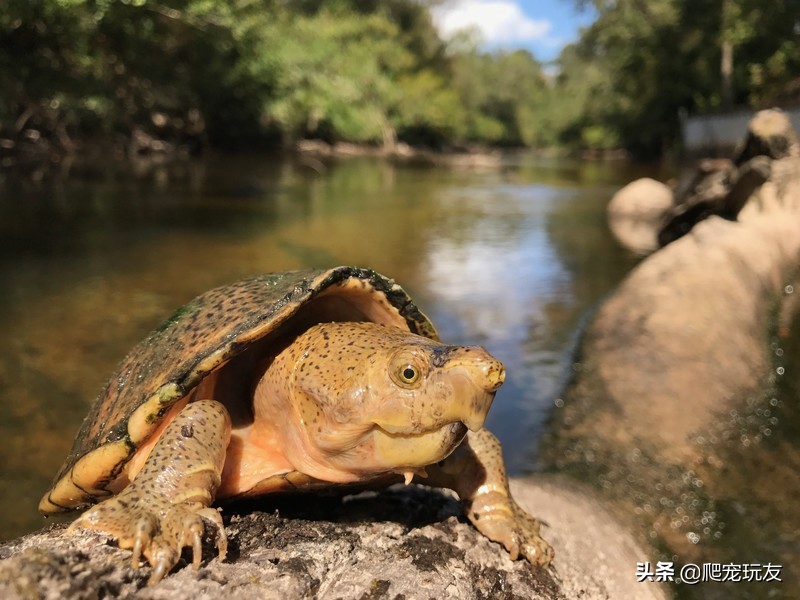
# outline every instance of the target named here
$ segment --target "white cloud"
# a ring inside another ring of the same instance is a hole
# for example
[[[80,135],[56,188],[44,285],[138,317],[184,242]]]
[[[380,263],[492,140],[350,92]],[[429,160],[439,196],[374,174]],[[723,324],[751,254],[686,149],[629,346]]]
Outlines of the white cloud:
[[[479,30],[484,42],[490,45],[506,45],[511,43],[536,40],[545,41],[552,26],[549,21],[533,19],[525,15],[519,4],[511,0],[453,0],[433,9],[434,21],[443,37],[448,37],[460,30],[473,28]]]

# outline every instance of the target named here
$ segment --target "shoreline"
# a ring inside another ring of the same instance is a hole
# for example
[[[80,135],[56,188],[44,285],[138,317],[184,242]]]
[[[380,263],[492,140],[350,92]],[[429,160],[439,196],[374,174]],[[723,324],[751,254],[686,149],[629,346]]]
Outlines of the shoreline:
[[[592,162],[613,161],[630,161],[631,157],[621,149],[599,153],[573,152],[561,147],[541,148],[510,146],[493,146],[482,144],[455,144],[439,149],[398,142],[390,146],[380,146],[367,143],[329,142],[319,139],[302,139],[290,145],[270,144],[249,144],[238,148],[216,147],[199,140],[174,140],[160,139],[138,131],[128,137],[89,138],[64,145],[49,139],[43,135],[16,140],[0,135],[0,172],[17,170],[46,173],[50,171],[68,171],[73,167],[120,164],[123,168],[160,166],[202,159],[206,156],[260,153],[296,157],[307,166],[321,174],[327,169],[326,160],[366,157],[384,159],[402,165],[431,166],[460,169],[495,170],[505,168],[507,157],[528,153],[544,157],[571,157]]]

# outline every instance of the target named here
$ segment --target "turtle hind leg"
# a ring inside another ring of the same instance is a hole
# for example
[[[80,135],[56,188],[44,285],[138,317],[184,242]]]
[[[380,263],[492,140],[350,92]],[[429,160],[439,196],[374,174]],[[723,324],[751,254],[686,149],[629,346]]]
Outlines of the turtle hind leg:
[[[227,549],[227,539],[219,512],[209,507],[215,497],[230,435],[230,417],[222,404],[209,399],[187,404],[166,428],[134,480],[116,496],[103,501],[87,511],[72,524],[70,529],[82,527],[104,532],[116,539],[121,548],[131,548],[134,569],[143,555],[153,568],[150,583],[159,582],[177,563],[184,547],[193,548],[193,567],[198,568],[202,557],[202,539],[206,522],[216,530],[217,546],[220,559],[224,559]]]

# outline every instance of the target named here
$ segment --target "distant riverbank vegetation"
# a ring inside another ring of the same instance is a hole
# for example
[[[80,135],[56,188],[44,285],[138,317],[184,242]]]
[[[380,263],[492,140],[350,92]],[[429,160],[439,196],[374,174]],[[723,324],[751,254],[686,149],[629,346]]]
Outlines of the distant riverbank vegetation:
[[[581,2],[594,8],[598,19],[551,65],[543,65],[527,51],[487,51],[469,32],[443,41],[430,15],[436,1],[411,0],[6,0],[0,14],[0,153],[69,152],[103,140],[128,153],[165,147],[196,150],[209,146],[226,149],[292,144],[307,137],[392,148],[398,141],[443,150],[480,145],[603,151],[623,149],[637,156],[656,156],[673,149],[678,141],[680,114],[719,110],[727,106],[759,106],[800,100],[800,0],[598,0]]]

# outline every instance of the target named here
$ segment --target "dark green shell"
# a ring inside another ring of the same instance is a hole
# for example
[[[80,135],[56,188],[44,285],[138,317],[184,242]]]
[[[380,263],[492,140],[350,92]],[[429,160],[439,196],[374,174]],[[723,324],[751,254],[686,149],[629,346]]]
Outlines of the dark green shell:
[[[155,431],[166,411],[196,387],[203,377],[292,319],[305,306],[304,319],[314,320],[313,301],[322,294],[358,297],[402,318],[412,332],[436,339],[437,335],[432,324],[397,284],[372,270],[353,267],[337,267],[326,270],[306,270],[257,276],[206,292],[178,310],[126,356],[85,419],[71,449],[51,488],[40,503],[40,511],[47,513],[79,508],[111,493],[107,488],[138,448]],[[369,317],[355,315],[354,319],[365,320]]]

